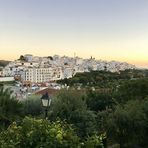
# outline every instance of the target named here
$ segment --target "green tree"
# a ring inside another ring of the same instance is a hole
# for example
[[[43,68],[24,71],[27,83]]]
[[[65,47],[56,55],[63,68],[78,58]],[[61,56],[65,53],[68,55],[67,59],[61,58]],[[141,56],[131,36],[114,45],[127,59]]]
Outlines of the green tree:
[[[0,66],[4,67],[8,64],[9,64],[10,61],[0,60]]]
[[[49,119],[58,117],[62,120],[66,120],[69,123],[74,125],[77,130],[77,133],[82,137],[87,135],[88,134],[92,134],[95,132],[96,128],[96,119],[95,121],[96,116],[95,116],[94,112],[87,110],[87,106],[83,95],[81,92],[81,91],[68,90],[63,90],[54,98],[51,107],[51,115],[49,118]]]
[[[87,94],[86,98],[86,102],[89,109],[97,112],[100,111],[107,110],[105,109],[112,108],[115,103],[113,99],[111,94],[107,93],[102,93],[104,92],[100,93],[95,91],[91,91],[91,89]]]
[[[102,140],[102,135],[99,136],[95,134],[91,136],[89,136],[85,139],[80,139],[77,135],[73,129],[72,125],[66,123],[66,122],[58,120],[54,122],[49,122],[51,121],[40,119],[36,119],[27,117],[23,119],[23,121],[19,124],[18,125],[15,121],[8,127],[8,129],[0,133],[0,147],[3,148],[54,148],[103,148]]]
[[[1,126],[8,126],[12,121],[17,120],[23,115],[22,106],[22,104],[12,96],[12,91],[9,89],[5,89],[2,87],[0,87],[0,118]]]
[[[41,115],[43,111],[42,108],[42,103],[40,97],[41,96],[34,95],[29,97],[28,98],[23,101],[22,100],[24,114],[28,116],[28,115],[37,116]]]
[[[141,146],[145,148],[147,148],[148,146],[148,141],[147,143],[148,139],[148,123],[147,125],[148,121],[148,97],[146,98],[145,99],[142,103],[142,107],[144,114],[145,112],[146,120],[146,125],[144,129],[143,135],[142,139],[143,137],[142,143],[141,141]]]
[[[141,145],[144,139],[146,127],[147,127],[147,121],[146,115],[142,107],[145,102],[141,102],[138,100],[133,100],[128,102],[123,106],[118,105],[114,113],[110,114],[109,118],[108,119],[108,134],[110,138],[118,143],[119,143],[121,148],[125,148],[134,147],[134,145]]]
[[[132,80],[130,80],[126,82],[125,82],[119,86],[118,86],[114,96],[119,103],[126,103],[126,101],[134,99],[138,99],[142,100],[143,99],[147,96],[148,96],[148,79],[146,78],[142,79]]]
[[[22,55],[21,54],[19,60],[24,61],[26,61],[25,57]]]
[[[51,108],[54,115],[53,117],[57,117],[57,116],[61,118],[61,119],[65,119],[70,120],[72,112],[79,109],[80,110],[86,110],[87,107],[84,98],[83,100],[83,95],[79,90],[79,94],[77,91],[73,90],[63,90],[61,91],[53,98]]]
[[[50,122],[46,120],[30,118],[26,117],[22,122],[20,125],[15,122],[10,125],[8,129],[0,133],[0,144],[1,148],[42,148],[78,148],[80,144],[78,136],[75,133],[71,126],[64,122],[58,121],[54,122]]]
[[[85,142],[85,148],[104,148],[103,144],[102,140],[103,142],[102,136],[94,135],[87,137],[87,138]]]

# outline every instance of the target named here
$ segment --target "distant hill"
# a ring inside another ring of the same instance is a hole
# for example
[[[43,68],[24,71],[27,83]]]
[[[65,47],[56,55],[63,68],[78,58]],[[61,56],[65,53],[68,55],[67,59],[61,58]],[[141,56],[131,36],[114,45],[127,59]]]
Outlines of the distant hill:
[[[11,61],[1,60],[0,61],[0,68],[1,66],[4,67]]]

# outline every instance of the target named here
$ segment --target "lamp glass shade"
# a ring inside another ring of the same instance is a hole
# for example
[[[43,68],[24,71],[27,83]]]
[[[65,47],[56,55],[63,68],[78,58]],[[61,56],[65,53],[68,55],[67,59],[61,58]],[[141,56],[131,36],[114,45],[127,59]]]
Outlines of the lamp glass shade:
[[[42,103],[43,107],[48,107],[49,105],[49,99],[42,99]]]
[[[49,103],[48,105],[49,107],[51,103],[51,99],[49,99]]]

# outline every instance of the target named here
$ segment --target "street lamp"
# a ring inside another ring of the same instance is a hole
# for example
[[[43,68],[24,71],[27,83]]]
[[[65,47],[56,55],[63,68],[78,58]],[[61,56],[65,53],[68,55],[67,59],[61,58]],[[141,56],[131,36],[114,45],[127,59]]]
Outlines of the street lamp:
[[[45,93],[41,98],[43,107],[45,108],[45,119],[47,119],[48,107],[49,107],[51,103],[51,99],[48,94],[49,93]]]

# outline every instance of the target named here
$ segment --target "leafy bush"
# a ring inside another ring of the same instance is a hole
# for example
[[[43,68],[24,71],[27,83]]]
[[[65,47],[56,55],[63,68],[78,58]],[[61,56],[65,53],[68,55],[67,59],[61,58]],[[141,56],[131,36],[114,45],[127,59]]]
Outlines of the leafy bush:
[[[50,121],[40,119],[40,120],[35,119],[27,117],[22,121],[21,125],[16,124],[16,122],[12,123],[7,130],[0,133],[0,144],[1,148],[45,148],[49,147],[54,148],[62,148],[60,147],[67,148],[78,148],[79,144],[79,139],[71,127],[71,126],[63,122],[59,121],[53,122],[48,122]]]
[[[139,100],[141,100],[148,96],[148,78],[144,78],[142,79],[132,80],[122,83],[124,84],[119,85],[115,94],[115,96],[114,96],[119,103],[125,103],[129,100],[141,99]]]
[[[24,113],[26,115],[39,116],[42,112],[42,104],[41,100],[39,96],[34,95],[29,97],[28,98],[23,101],[22,101]]]
[[[146,112],[144,109],[146,103],[148,106],[148,100],[141,101],[137,100],[132,100],[123,105],[124,106],[118,105],[116,108],[115,112],[110,115],[108,119],[108,133],[110,138],[120,144],[121,147],[134,147],[134,145],[139,145],[143,147],[143,148],[148,146],[145,142],[146,139],[148,139],[147,132],[148,134],[148,126],[147,128],[148,116],[147,117]],[[145,145],[142,144],[145,143]]]
[[[103,142],[102,136],[94,135],[90,136],[86,139],[84,146],[85,144],[85,148],[104,148],[102,141]]]
[[[71,125],[67,124],[66,122],[58,121],[54,122],[50,122],[46,120],[41,119],[37,119],[26,117],[19,126],[16,122],[14,122],[10,125],[8,129],[0,133],[0,144],[1,148],[103,148],[102,141],[102,137],[100,136],[94,135],[90,137],[89,137],[85,140],[79,138],[74,131]]]
[[[115,103],[113,99],[112,98],[111,94],[109,93],[100,93],[92,91],[89,91],[87,94],[86,101],[87,105],[90,110],[97,111],[97,112],[100,111],[106,110],[106,108],[112,108],[112,107]]]
[[[87,107],[83,94],[82,95],[80,91],[68,90],[62,90],[53,100],[53,102],[51,108],[51,117],[48,118],[52,119],[55,118],[60,118],[61,120],[65,120],[69,123],[74,125],[77,130],[78,135],[83,137],[89,134],[94,134],[94,133],[96,129],[96,121],[95,119],[96,117],[93,111],[88,110]]]
[[[1,124],[0,126],[4,126],[4,127],[9,125],[9,124],[15,120],[18,120],[20,117],[21,116],[23,115],[22,104],[17,100],[13,97],[12,96],[12,91],[9,90],[11,89],[5,89],[2,87],[0,87],[0,120]]]

